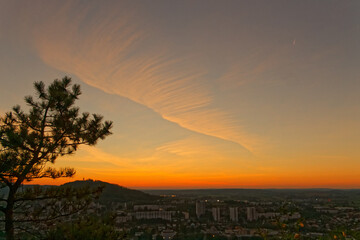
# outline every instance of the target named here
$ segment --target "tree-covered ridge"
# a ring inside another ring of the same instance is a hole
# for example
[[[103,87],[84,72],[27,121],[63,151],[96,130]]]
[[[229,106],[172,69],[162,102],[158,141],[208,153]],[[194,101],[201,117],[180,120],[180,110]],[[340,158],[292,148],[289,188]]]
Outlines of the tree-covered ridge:
[[[103,186],[103,190],[98,200],[102,203],[117,202],[121,203],[122,202],[146,202],[156,200],[160,198],[157,196],[148,194],[137,190],[131,189],[114,184],[109,183],[100,181],[89,180],[77,181],[67,183],[62,186],[70,186],[74,188],[83,187],[97,188],[98,187]]]

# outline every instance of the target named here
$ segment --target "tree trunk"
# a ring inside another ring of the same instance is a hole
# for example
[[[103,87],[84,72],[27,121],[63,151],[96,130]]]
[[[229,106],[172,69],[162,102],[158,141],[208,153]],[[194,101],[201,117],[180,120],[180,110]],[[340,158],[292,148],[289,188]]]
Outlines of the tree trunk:
[[[6,211],[5,216],[5,228],[6,236],[6,240],[14,240],[14,232],[13,217],[13,213],[12,208],[10,211]]]
[[[10,188],[10,189],[7,201],[7,205],[5,209],[5,228],[6,240],[13,240],[15,239],[14,234],[14,227],[13,216],[14,200],[15,192],[14,194],[13,189]]]

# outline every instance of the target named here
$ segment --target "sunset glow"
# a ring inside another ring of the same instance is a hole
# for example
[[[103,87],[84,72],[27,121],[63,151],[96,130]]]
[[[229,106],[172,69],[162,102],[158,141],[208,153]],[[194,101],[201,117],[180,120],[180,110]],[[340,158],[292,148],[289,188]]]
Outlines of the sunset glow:
[[[42,179],[31,183],[56,185],[77,179],[96,179],[138,189],[243,188],[360,188],[360,10],[360,1],[259,1],[193,1],[4,1],[0,2],[0,71],[2,75],[0,93],[0,115],[4,114],[17,104],[24,106],[23,96],[33,94],[33,82],[38,81],[50,82],[67,75],[80,85],[83,93],[78,101],[81,111],[95,112],[114,122],[113,134],[94,147],[83,146],[73,156],[57,159],[56,167],[72,166],[78,171],[73,179]]]

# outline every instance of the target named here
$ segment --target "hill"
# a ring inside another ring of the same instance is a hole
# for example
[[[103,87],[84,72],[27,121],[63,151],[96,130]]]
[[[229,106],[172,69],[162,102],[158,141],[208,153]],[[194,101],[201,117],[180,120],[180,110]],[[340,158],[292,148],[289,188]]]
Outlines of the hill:
[[[151,202],[160,199],[160,197],[146,193],[140,191],[127,188],[114,184],[109,183],[100,181],[88,180],[81,181],[76,181],[63,184],[62,186],[81,187],[97,187],[101,185],[105,186],[100,196],[99,200],[101,203],[118,202]]]

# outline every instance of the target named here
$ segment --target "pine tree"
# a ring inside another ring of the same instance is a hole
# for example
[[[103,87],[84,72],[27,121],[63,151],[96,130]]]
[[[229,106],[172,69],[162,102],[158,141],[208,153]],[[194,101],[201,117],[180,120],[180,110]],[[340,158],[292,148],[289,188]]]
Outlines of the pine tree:
[[[44,82],[35,82],[36,97],[28,96],[24,98],[28,107],[26,112],[22,110],[20,106],[16,106],[4,116],[0,118],[0,190],[6,188],[8,192],[0,201],[0,210],[4,215],[6,240],[14,240],[14,224],[18,223],[19,227],[25,222],[30,221],[37,222],[51,219],[74,212],[84,207],[81,201],[76,205],[74,201],[89,194],[88,190],[61,189],[55,190],[32,188],[22,189],[23,184],[39,178],[50,178],[54,179],[73,176],[76,171],[72,168],[66,168],[56,169],[50,166],[59,157],[74,153],[80,145],[95,145],[99,139],[103,139],[111,133],[112,121],[103,121],[103,117],[97,114],[80,113],[79,108],[75,106],[75,102],[81,93],[79,85],[71,83],[71,78],[65,77],[61,80],[55,80],[46,88]],[[66,198],[68,203],[73,203],[70,209],[63,209],[45,217],[40,214],[31,215],[23,214],[28,219],[14,219],[15,210],[25,201],[31,201],[46,200],[48,204],[56,205],[53,201]]]

